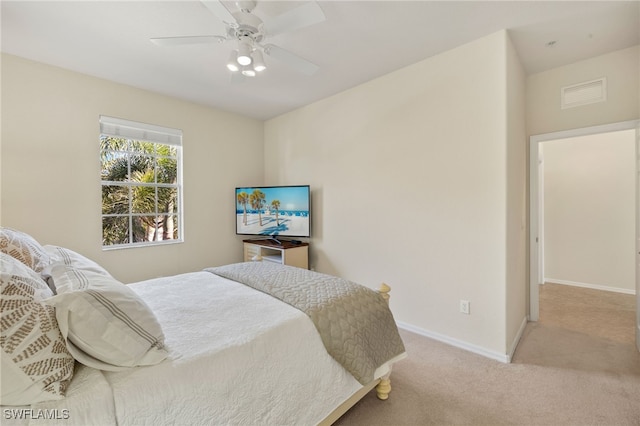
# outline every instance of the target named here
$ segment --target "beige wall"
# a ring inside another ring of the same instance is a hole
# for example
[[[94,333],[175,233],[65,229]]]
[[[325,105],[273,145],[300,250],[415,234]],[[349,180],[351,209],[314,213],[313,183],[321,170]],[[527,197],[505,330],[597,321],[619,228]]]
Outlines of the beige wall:
[[[528,307],[528,302],[527,257],[526,245],[528,231],[526,226],[527,204],[527,181],[526,168],[527,144],[525,114],[525,88],[526,76],[512,42],[507,38],[507,63],[506,96],[507,102],[506,115],[507,137],[507,156],[506,160],[507,182],[507,199],[506,278],[506,295],[505,299],[506,321],[506,345],[509,355],[513,352],[526,323]]]
[[[639,59],[638,46],[525,78],[506,32],[499,32],[264,123],[121,85],[5,55],[2,55],[1,224],[26,230],[43,242],[67,246],[94,258],[127,282],[241,260],[240,238],[234,235],[232,189],[235,185],[276,184],[312,184],[314,218],[310,263],[319,271],[338,274],[373,287],[384,280],[393,286],[392,306],[398,320],[428,334],[492,355],[509,354],[525,313],[525,248],[523,244],[524,173],[523,110],[527,111],[529,135],[638,118],[640,109]],[[102,252],[100,245],[97,121],[100,113],[184,130],[186,242],[180,245]],[[603,76],[609,77],[609,102],[559,113],[559,87]],[[458,313],[459,299],[471,301],[471,316]]]
[[[1,209],[2,225],[24,230],[43,243],[66,246],[96,260],[121,280],[128,282],[200,269],[207,266],[241,261],[242,247],[233,225],[233,189],[235,185],[251,185],[263,180],[263,122],[255,120],[11,56],[2,55],[2,202]],[[99,134],[98,115],[105,115],[154,124],[183,130],[185,243],[176,245],[105,251],[101,250]]]
[[[527,78],[527,123],[529,136],[560,131],[633,120],[640,117],[640,103],[638,98],[640,91],[640,46],[636,46],[532,75]],[[560,91],[562,87],[596,79],[607,77],[607,101],[564,110],[560,109]]]
[[[514,74],[514,85],[525,84],[505,32],[499,32],[276,118],[265,122],[265,175],[267,184],[309,183],[312,187],[314,216],[311,263],[319,271],[337,274],[372,287],[383,281],[392,286],[392,305],[396,319],[417,329],[494,354],[505,354],[514,327],[506,325],[506,276],[513,280],[513,287],[524,286],[524,279],[514,270],[507,271],[506,238],[517,252],[521,233],[524,132],[522,117],[517,125],[507,130],[507,78]],[[524,288],[509,293],[522,317],[517,319],[514,310],[508,317],[519,325],[524,317],[524,301],[518,300]],[[459,313],[459,299],[471,301],[471,316]],[[522,98],[517,95],[509,103],[523,112]],[[507,224],[507,210],[516,205],[515,220]],[[507,154],[518,163],[507,170]],[[511,175],[518,181],[511,187],[506,176]]]
[[[635,129],[545,142],[542,146],[544,174],[545,272],[545,281],[588,286],[631,293],[635,291]]]

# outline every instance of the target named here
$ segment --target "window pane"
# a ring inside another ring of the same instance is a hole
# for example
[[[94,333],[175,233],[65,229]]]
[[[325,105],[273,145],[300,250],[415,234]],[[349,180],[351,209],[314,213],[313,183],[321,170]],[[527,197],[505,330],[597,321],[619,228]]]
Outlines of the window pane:
[[[103,244],[104,246],[120,244],[129,244],[129,221],[128,217],[103,217]]]
[[[157,241],[178,239],[179,232],[178,231],[178,216],[174,215],[159,215],[158,218],[158,228],[159,232]]]
[[[130,180],[136,182],[141,182],[154,183],[154,162],[153,157],[143,154],[133,153],[130,155],[130,159],[131,175]]]
[[[129,189],[127,186],[113,185],[102,185],[102,214],[129,214]]]
[[[102,180],[115,181],[124,181],[128,179],[128,155],[126,152],[114,151],[107,151],[102,153],[101,158],[101,162],[102,166],[101,171],[101,176]]]
[[[178,213],[178,204],[177,189],[173,188],[158,188],[158,213]]]
[[[139,144],[138,150],[147,154],[155,155],[156,153],[156,148],[157,144],[150,142],[146,142],[142,141],[144,142],[139,142],[140,146]]]
[[[178,230],[179,216],[177,215],[172,215],[167,222],[166,236],[168,237],[164,239],[178,239],[179,237],[179,228]]]
[[[173,159],[177,158],[177,148],[176,146],[168,145],[156,144],[156,151],[158,156],[167,157],[173,158]]]
[[[177,181],[177,162],[175,158],[159,157],[157,159],[156,166],[157,182],[162,183],[175,184]]]
[[[136,243],[153,241],[156,234],[155,229],[155,216],[135,216],[133,219],[133,223],[134,227],[133,232],[133,242]]]
[[[147,213],[147,214],[156,212],[156,188],[152,186],[132,186],[132,212],[135,213]]]
[[[103,135],[101,138],[101,151],[125,151],[129,149],[129,144],[127,139],[108,136]]]

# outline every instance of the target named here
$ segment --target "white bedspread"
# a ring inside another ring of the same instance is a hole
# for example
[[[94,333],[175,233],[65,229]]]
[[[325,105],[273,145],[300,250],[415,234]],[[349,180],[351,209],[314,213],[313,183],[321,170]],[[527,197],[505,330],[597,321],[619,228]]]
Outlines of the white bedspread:
[[[165,334],[165,342],[170,352],[168,360],[156,366],[137,368],[123,372],[103,372],[87,369],[97,381],[89,383],[100,391],[87,391],[103,402],[90,404],[85,399],[71,398],[47,404],[48,409],[68,409],[69,420],[60,420],[58,424],[114,424],[105,420],[114,417],[118,425],[206,424],[211,425],[313,425],[320,421],[362,386],[328,354],[314,326],[305,314],[265,294],[207,272],[197,272],[132,284],[131,288],[145,300],[156,314]],[[75,377],[68,395],[83,394],[87,382],[80,384]],[[113,400],[104,391],[101,376],[111,385]],[[46,423],[40,419],[29,422],[38,425]],[[91,408],[90,417],[80,413]]]
[[[2,419],[0,423],[4,426],[21,425],[60,425],[69,426],[116,425],[116,419],[111,388],[101,371],[76,363],[73,379],[68,389],[65,399],[39,403],[31,406],[3,406]]]
[[[204,272],[198,272],[174,277],[135,284],[131,287],[145,299],[157,316],[164,330],[171,361],[152,367],[136,369],[126,373],[104,373],[113,388],[118,424],[163,424],[170,420],[193,424],[316,424],[360,387],[357,381],[328,355],[311,321],[301,312],[273,298],[235,282]]]

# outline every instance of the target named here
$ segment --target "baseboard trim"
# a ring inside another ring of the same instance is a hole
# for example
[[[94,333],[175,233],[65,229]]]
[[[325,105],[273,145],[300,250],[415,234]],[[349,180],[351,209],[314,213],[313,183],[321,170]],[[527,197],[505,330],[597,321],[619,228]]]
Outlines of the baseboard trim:
[[[517,333],[512,343],[508,356],[509,363],[513,360],[513,356],[518,345],[524,332],[526,326],[528,322],[528,318],[525,316]]]
[[[460,340],[434,332],[423,329],[410,324],[399,321],[397,321],[397,326],[405,330],[433,339],[468,351],[503,363],[511,363],[511,355],[504,354],[489,350],[485,348]],[[519,340],[520,333],[518,336],[517,340]],[[525,326],[526,324],[526,318],[525,320]],[[515,345],[513,349],[515,350]]]
[[[545,278],[543,282],[564,285],[586,288],[605,291],[635,295],[637,291],[628,289],[600,285],[570,281],[568,280],[563,280],[551,278]]]

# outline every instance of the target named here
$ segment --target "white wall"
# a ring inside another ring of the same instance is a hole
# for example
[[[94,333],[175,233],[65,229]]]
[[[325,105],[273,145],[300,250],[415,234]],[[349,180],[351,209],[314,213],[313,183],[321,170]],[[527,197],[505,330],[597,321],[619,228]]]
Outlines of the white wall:
[[[636,46],[528,76],[526,84],[527,114],[528,135],[536,135],[632,120],[640,118],[640,102],[638,98],[640,91],[640,46]],[[607,101],[564,110],[560,109],[560,91],[562,87],[596,79],[606,76],[608,97]]]
[[[527,144],[525,114],[525,88],[526,76],[512,42],[507,38],[507,103],[506,114],[507,136],[507,155],[506,160],[507,182],[507,201],[506,212],[507,216],[506,255],[506,296],[505,300],[506,320],[506,346],[509,354],[513,353],[526,323],[528,307],[527,252],[526,248],[527,234],[527,177],[526,166]]]
[[[542,144],[544,166],[545,281],[564,283],[631,293],[635,292],[635,130],[621,131],[546,142]]]
[[[96,260],[122,281],[128,282],[200,269],[207,266],[233,262],[242,260],[242,246],[233,226],[234,208],[233,189],[235,185],[252,185],[263,180],[263,122],[236,115],[8,55],[2,55],[2,128],[1,209],[2,225],[24,230],[42,243],[66,246]],[[105,115],[154,124],[183,130],[185,240],[184,244],[106,251],[101,250],[99,134],[98,115]]]
[[[505,32],[499,32],[276,118],[265,122],[265,175],[267,184],[309,183],[312,187],[314,220],[310,263],[319,271],[337,274],[375,288],[382,280],[392,286],[392,306],[396,319],[420,330],[496,354],[507,353],[507,330],[517,329],[524,316],[524,302],[517,291],[510,293],[522,315],[515,327],[506,325],[506,276],[513,278],[513,286],[524,286],[524,277],[516,277],[514,271],[507,273],[507,237],[517,252],[522,213],[522,172],[524,168],[524,127],[507,130],[507,79],[515,73],[524,85]],[[516,232],[507,222],[507,209],[518,204]],[[459,299],[471,301],[471,316],[459,313]],[[508,188],[507,178],[517,174],[520,182]],[[507,170],[507,154],[517,163]],[[514,98],[513,105],[523,104],[523,100]],[[507,134],[512,140],[507,148]]]

